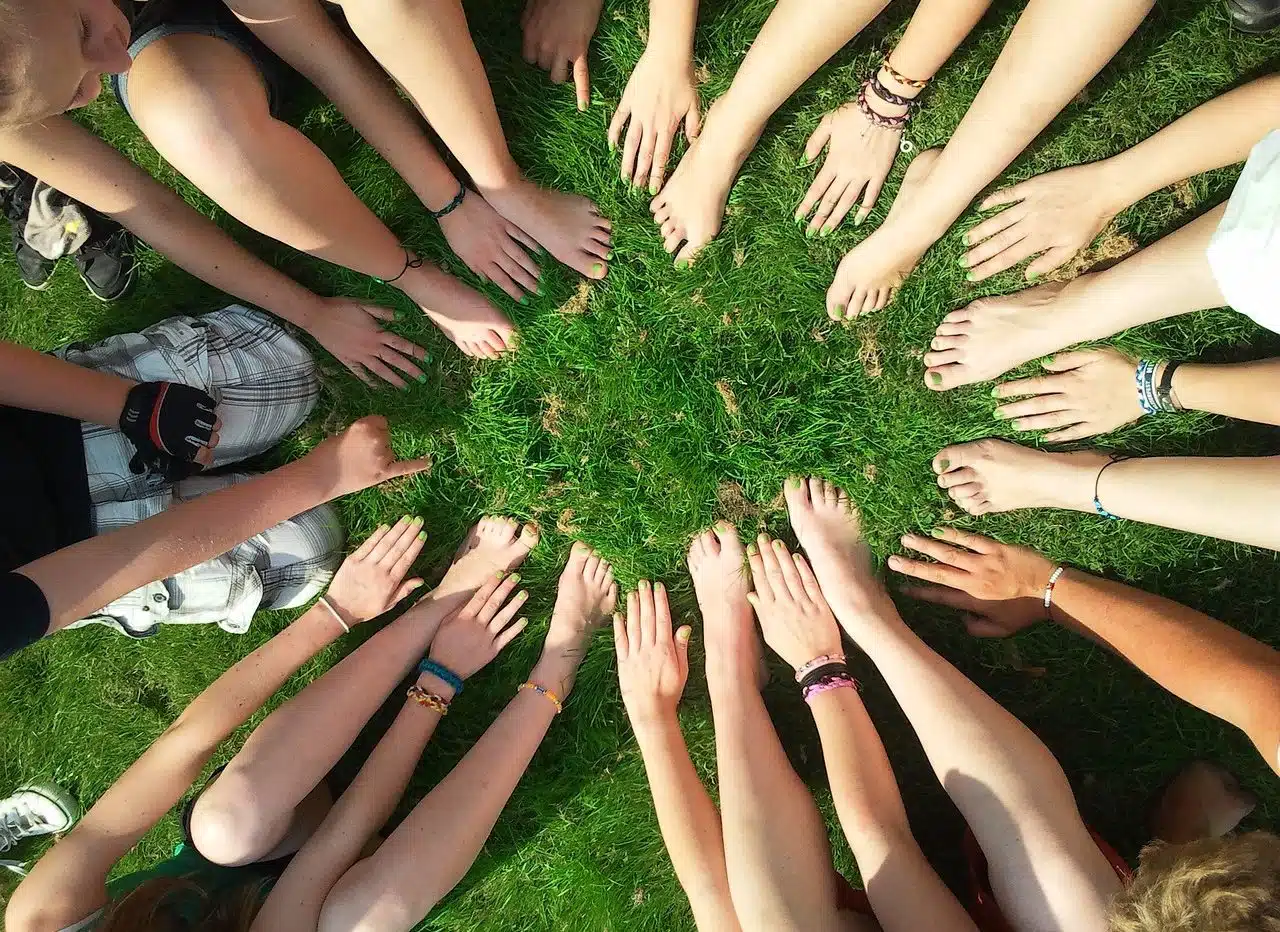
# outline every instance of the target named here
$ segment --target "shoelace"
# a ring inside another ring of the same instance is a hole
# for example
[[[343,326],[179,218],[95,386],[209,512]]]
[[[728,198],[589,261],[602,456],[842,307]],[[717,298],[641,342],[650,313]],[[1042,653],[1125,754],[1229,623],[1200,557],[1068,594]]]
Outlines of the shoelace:
[[[39,814],[34,812],[26,804],[18,804],[3,814],[3,818],[0,818],[0,853],[5,853],[31,834],[37,829],[48,825],[47,820]]]

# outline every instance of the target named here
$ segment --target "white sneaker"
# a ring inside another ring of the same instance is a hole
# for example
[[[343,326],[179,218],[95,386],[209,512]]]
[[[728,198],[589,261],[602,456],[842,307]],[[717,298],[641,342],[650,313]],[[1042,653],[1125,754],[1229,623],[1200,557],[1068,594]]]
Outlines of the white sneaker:
[[[20,788],[12,795],[0,801],[0,855],[8,852],[25,839],[64,832],[71,828],[79,816],[79,808],[73,797],[65,790],[55,785],[33,785]],[[21,862],[0,860],[0,866],[25,875],[25,867]]]

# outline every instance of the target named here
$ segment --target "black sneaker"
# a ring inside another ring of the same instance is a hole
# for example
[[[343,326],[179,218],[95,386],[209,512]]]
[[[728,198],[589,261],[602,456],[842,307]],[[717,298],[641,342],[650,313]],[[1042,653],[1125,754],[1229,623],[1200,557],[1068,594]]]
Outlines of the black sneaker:
[[[91,293],[101,301],[113,301],[127,293],[136,280],[136,240],[130,232],[115,222],[95,212],[90,217],[92,232],[90,237],[74,256],[80,276]]]
[[[1280,0],[1225,0],[1225,7],[1234,26],[1241,31],[1253,34],[1263,34],[1280,27]]]
[[[27,288],[41,292],[47,288],[56,267],[56,261],[47,259],[26,243],[17,225],[11,223],[11,241],[20,276]]]

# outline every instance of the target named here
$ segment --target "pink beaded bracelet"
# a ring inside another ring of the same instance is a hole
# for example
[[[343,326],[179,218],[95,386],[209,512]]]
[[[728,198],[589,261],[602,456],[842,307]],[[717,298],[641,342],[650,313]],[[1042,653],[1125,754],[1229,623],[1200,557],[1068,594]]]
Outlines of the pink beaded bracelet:
[[[805,688],[802,693],[803,698],[807,703],[815,696],[828,691],[844,688],[852,688],[857,689],[858,683],[850,676],[835,676]]]

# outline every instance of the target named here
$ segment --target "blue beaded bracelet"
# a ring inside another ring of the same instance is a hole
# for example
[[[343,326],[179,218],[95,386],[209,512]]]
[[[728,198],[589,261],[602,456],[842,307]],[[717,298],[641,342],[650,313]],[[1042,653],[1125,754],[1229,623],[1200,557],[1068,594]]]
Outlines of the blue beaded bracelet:
[[[428,658],[424,658],[417,667],[420,674],[431,674],[448,684],[454,691],[455,696],[459,696],[463,691],[463,679],[455,673],[442,665]]]

